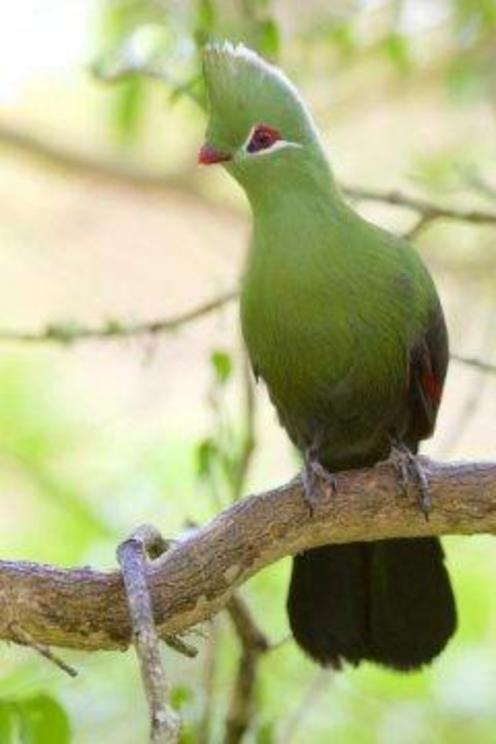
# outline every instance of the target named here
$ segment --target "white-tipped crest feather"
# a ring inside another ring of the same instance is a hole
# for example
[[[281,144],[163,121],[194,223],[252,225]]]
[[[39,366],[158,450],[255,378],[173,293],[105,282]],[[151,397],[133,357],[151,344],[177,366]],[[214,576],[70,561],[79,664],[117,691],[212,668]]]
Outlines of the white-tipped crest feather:
[[[285,139],[297,142],[304,142],[317,139],[318,135],[309,112],[296,87],[281,70],[242,44],[234,45],[228,41],[207,44],[204,50],[204,71],[211,107],[211,136],[223,144],[242,145],[252,125],[258,122],[269,124],[279,129],[285,135]]]
[[[222,55],[226,58],[232,58],[233,62],[239,61],[243,61],[251,65],[255,68],[263,75],[277,79],[281,85],[287,87],[304,108],[305,104],[297,88],[281,69],[275,65],[267,61],[256,52],[242,43],[234,44],[226,39],[223,42],[212,42],[206,45],[204,49],[204,55],[215,54]]]

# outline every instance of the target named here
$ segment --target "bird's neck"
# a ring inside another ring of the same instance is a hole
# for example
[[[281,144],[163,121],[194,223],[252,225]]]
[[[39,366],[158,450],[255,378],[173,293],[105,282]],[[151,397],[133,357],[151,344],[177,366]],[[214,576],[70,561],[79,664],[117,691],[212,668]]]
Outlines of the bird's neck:
[[[254,187],[246,190],[252,211],[254,234],[253,249],[277,253],[279,247],[284,253],[282,260],[288,261],[292,253],[300,263],[302,252],[308,256],[315,251],[329,250],[329,244],[334,242],[331,235],[338,235],[340,228],[350,217],[350,210],[340,193],[327,160],[305,163],[303,168],[296,164],[293,170],[288,169],[275,174],[274,178],[258,181]],[[322,240],[322,236],[327,236],[327,240]]]
[[[330,166],[326,158],[318,152],[304,160],[297,159],[277,165],[270,171],[266,171],[263,176],[242,184],[249,200],[253,213],[256,218],[273,211],[278,210],[294,209],[295,205],[300,202],[325,201],[328,206],[341,200]]]

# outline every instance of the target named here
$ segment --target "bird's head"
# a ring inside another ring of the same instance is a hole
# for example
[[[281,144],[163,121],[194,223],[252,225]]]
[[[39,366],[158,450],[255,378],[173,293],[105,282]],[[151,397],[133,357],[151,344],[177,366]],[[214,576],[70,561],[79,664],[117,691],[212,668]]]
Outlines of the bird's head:
[[[234,46],[227,42],[209,45],[204,52],[204,73],[210,106],[210,114],[205,143],[199,153],[199,163],[207,165],[221,162],[248,192],[262,182],[287,175],[291,169],[301,170],[305,163],[323,155],[315,125],[296,88],[280,70],[243,45]]]

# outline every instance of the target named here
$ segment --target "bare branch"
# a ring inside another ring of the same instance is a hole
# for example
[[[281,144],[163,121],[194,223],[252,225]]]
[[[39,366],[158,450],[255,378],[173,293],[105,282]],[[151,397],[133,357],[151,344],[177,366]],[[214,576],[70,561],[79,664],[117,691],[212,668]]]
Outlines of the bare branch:
[[[451,359],[457,362],[467,366],[473,367],[480,371],[493,374],[496,374],[496,364],[474,357],[468,357],[463,355],[452,353],[451,355]]]
[[[46,645],[35,641],[22,627],[19,623],[13,622],[11,625],[11,629],[18,644],[28,646],[33,649],[42,656],[50,661],[71,677],[76,677],[78,673],[75,668],[67,663],[57,655]]]
[[[271,648],[268,640],[258,627],[245,601],[237,594],[233,594],[227,605],[227,610],[230,616],[241,644],[242,650],[236,673],[226,720],[226,730],[223,744],[239,744],[250,727],[255,711],[255,693],[259,658]]]
[[[247,478],[251,462],[255,447],[255,431],[256,399],[254,393],[254,386],[251,367],[247,354],[243,354],[242,364],[243,386],[243,418],[242,423],[243,429],[241,443],[232,485],[232,499],[236,500],[241,497]]]
[[[284,557],[318,545],[399,537],[449,534],[496,533],[496,463],[440,464],[422,457],[422,464],[428,478],[434,506],[427,523],[420,511],[416,499],[399,496],[395,471],[390,465],[382,464],[370,469],[339,473],[337,495],[323,494],[314,517],[310,517],[303,498],[300,477],[274,490],[236,502],[203,528],[188,533],[161,557],[149,565],[147,575],[153,600],[155,623],[160,637],[176,635],[213,616],[227,604],[235,588],[266,566]],[[49,645],[70,647],[88,650],[125,648],[130,644],[131,632],[122,577],[119,572],[101,572],[86,568],[68,570],[24,562],[0,562],[0,638],[15,640],[11,622],[18,622],[35,642]]]
[[[192,79],[181,82],[172,78],[168,73],[167,66],[163,61],[150,59],[145,61],[129,47],[123,54],[118,55],[114,60],[94,65],[92,71],[96,78],[102,82],[114,84],[134,77],[145,78],[158,81],[170,87],[173,98],[180,93],[186,95],[200,107],[204,109],[204,102],[201,97],[195,93],[194,84],[199,80],[199,76]]]
[[[496,213],[473,209],[456,209],[436,204],[424,199],[407,195],[397,191],[385,191],[368,189],[346,185],[342,187],[343,193],[353,200],[358,201],[373,201],[410,209],[423,217],[422,228],[428,222],[442,219],[460,221],[475,224],[489,224],[496,225]]]
[[[487,389],[494,380],[488,370],[472,364],[471,368],[473,373],[470,380],[453,424],[445,431],[440,443],[440,451],[448,458],[461,441],[475,419],[484,399]],[[495,348],[496,336],[496,325],[494,321],[496,309],[496,297],[489,297],[484,314],[483,331],[478,345],[481,351]],[[492,372],[496,373],[496,364]],[[455,361],[460,362],[456,357]]]
[[[290,714],[285,722],[283,730],[276,740],[281,744],[290,744],[295,738],[312,708],[334,680],[335,676],[335,670],[327,668],[318,670],[308,687],[299,703],[292,713]]]
[[[180,330],[184,326],[219,310],[238,298],[238,290],[232,289],[182,313],[170,317],[130,324],[112,320],[99,327],[88,327],[72,323],[50,324],[40,331],[0,331],[0,342],[43,343],[59,343],[68,345],[82,341],[135,338],[170,333]],[[243,464],[240,470],[239,483],[235,484],[238,493],[242,486],[253,450],[254,402],[251,382],[245,369],[245,389],[246,429],[242,447]],[[496,365],[479,358],[452,353],[450,358],[455,361],[488,373],[496,374]]]
[[[48,142],[30,133],[19,131],[7,123],[0,123],[0,143],[16,149],[54,167],[73,172],[77,175],[89,177],[144,190],[151,190],[168,196],[171,188],[177,188],[198,194],[197,187],[192,181],[190,172],[178,176],[166,175],[156,175],[147,171],[140,171],[130,168],[125,168],[113,162],[104,162],[69,150]],[[442,219],[454,220],[477,224],[496,225],[496,213],[490,211],[458,209],[441,206],[424,199],[413,197],[398,191],[388,191],[369,189],[342,184],[343,193],[351,199],[357,201],[373,201],[407,208],[426,217],[430,221]]]
[[[121,339],[145,336],[154,336],[159,334],[175,332],[185,325],[223,308],[227,304],[235,299],[238,294],[236,290],[231,290],[215,297],[210,300],[182,313],[166,318],[130,324],[126,324],[116,320],[111,320],[102,326],[91,328],[72,323],[60,324],[51,324],[38,332],[0,331],[0,341],[9,342],[38,343],[53,342],[67,344],[72,344],[79,341],[109,339]]]
[[[153,527],[143,526],[135,531],[131,537],[121,543],[118,549],[118,559],[121,566],[131,620],[133,640],[140,665],[141,674],[150,712],[150,744],[174,744],[178,741],[180,729],[180,721],[177,715],[167,704],[168,690],[160,652],[158,635],[156,631],[150,594],[147,577],[148,568],[146,556],[155,557],[167,550],[167,545],[161,536]]]
[[[413,224],[407,231],[402,234],[405,239],[409,240],[413,240],[417,238],[431,223],[435,219],[432,215],[420,213],[416,218]]]
[[[239,744],[250,727],[254,712],[254,705],[257,665],[260,652],[252,649],[244,648],[239,661],[226,720],[226,728],[225,735],[223,740],[224,744]]]
[[[226,607],[234,626],[243,646],[262,653],[270,650],[271,646],[265,634],[259,629],[245,600],[238,594],[233,594]]]
[[[76,177],[90,178],[94,181],[102,181],[110,185],[123,186],[144,191],[152,191],[169,197],[171,188],[178,189],[185,189],[188,185],[188,177],[192,174],[186,173],[178,176],[166,175],[156,175],[148,171],[125,167],[113,161],[94,158],[86,154],[69,149],[44,139],[35,134],[18,129],[8,124],[0,122],[0,144],[7,146],[29,156],[43,165],[58,169]],[[192,188],[187,188],[189,192],[194,192]]]
[[[209,744],[211,740],[211,735],[212,721],[214,717],[215,695],[215,686],[218,663],[218,652],[220,635],[217,617],[211,623],[210,631],[205,646],[205,659],[203,677],[203,683],[204,703],[199,726],[197,732],[198,744]]]

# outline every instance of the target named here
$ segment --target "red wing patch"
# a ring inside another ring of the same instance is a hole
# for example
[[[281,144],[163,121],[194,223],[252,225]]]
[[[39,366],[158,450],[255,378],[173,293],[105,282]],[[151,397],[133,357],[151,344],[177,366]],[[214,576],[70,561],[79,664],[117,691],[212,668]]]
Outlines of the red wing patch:
[[[424,371],[421,377],[421,384],[425,393],[436,407],[439,405],[441,399],[442,389],[442,384],[435,374],[429,371]]]

